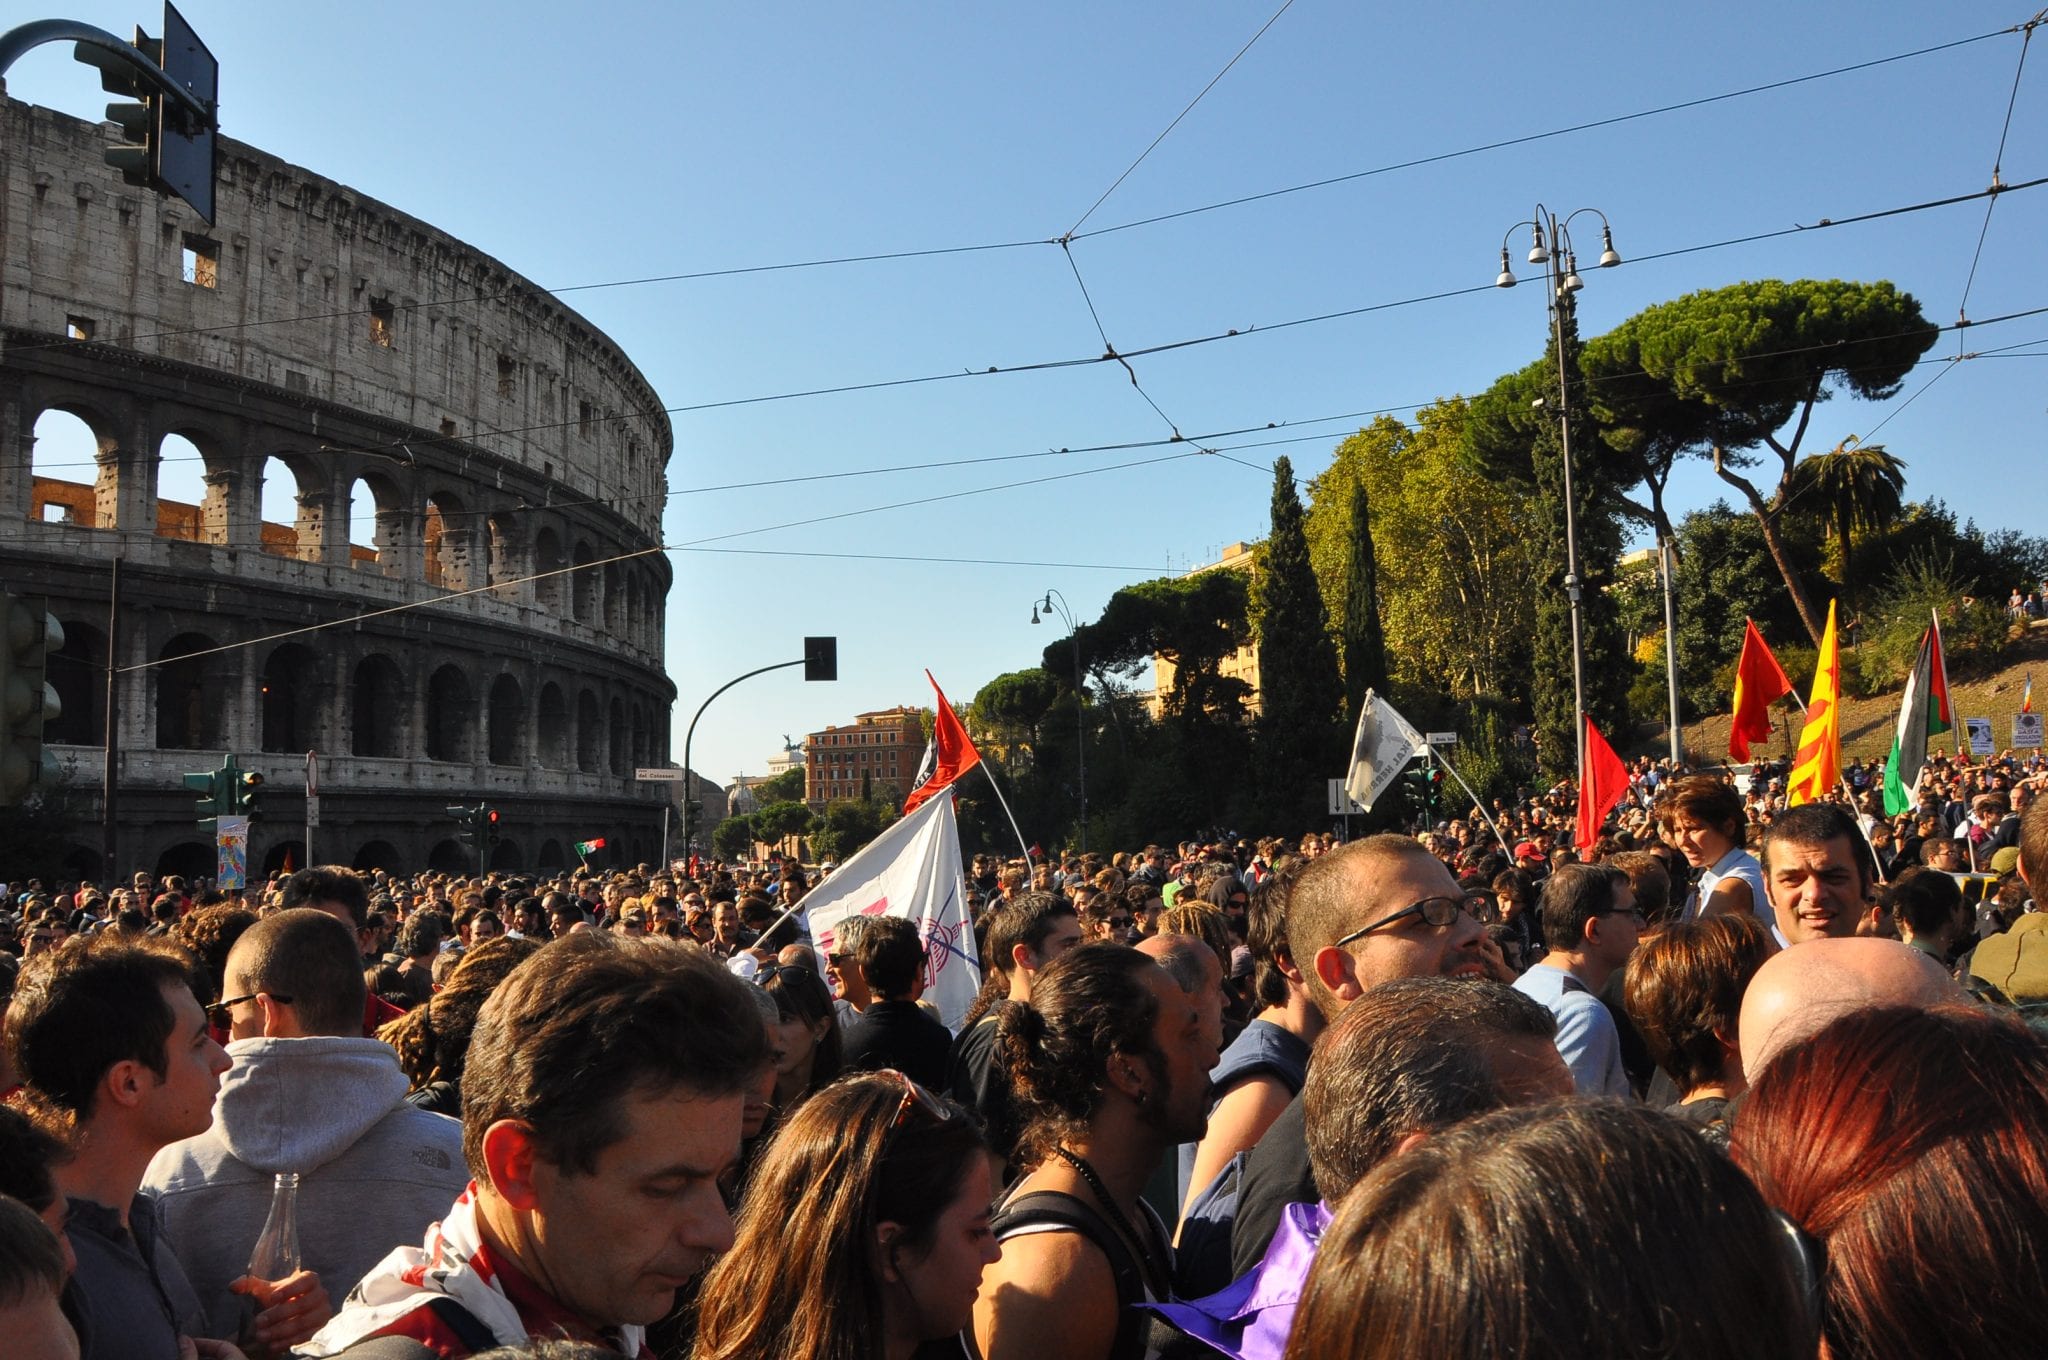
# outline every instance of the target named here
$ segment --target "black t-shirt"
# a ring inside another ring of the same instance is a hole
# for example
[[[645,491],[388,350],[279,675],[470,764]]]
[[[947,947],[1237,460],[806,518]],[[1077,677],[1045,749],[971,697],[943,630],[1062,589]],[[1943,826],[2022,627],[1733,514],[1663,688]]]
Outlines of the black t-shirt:
[[[893,1067],[928,1089],[944,1089],[953,1039],[947,1028],[910,1001],[889,1001],[872,1004],[844,1033],[844,1057],[847,1070],[873,1070]]]
[[[1241,1279],[1260,1263],[1278,1229],[1284,1207],[1290,1203],[1315,1203],[1320,1197],[1310,1168],[1305,1138],[1305,1119],[1302,1099],[1298,1094],[1269,1128],[1247,1156],[1231,1236],[1232,1277]]]
[[[1006,1161],[1011,1159],[1022,1128],[1006,1067],[996,1060],[995,1043],[998,1016],[1013,1003],[1000,999],[973,1025],[962,1031],[953,1043],[945,1089],[951,1097],[980,1116],[992,1150]]]

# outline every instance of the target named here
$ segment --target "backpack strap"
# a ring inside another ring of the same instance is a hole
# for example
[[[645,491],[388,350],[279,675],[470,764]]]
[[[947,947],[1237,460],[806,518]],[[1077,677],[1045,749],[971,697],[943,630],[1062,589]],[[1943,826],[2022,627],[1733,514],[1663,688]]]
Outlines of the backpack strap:
[[[437,1294],[424,1305],[449,1331],[453,1332],[468,1354],[481,1354],[498,1348],[500,1343],[489,1328],[453,1298]],[[413,1338],[396,1335],[384,1335],[366,1338],[338,1353],[337,1360],[438,1360],[438,1351]]]
[[[1118,1306],[1118,1326],[1108,1360],[1142,1360],[1150,1321],[1136,1306],[1147,1299],[1142,1267],[1122,1238],[1097,1211],[1080,1198],[1057,1191],[1040,1191],[1022,1195],[1004,1205],[991,1221],[991,1229],[998,1242],[1051,1226],[1081,1236],[1102,1251],[1111,1266]]]

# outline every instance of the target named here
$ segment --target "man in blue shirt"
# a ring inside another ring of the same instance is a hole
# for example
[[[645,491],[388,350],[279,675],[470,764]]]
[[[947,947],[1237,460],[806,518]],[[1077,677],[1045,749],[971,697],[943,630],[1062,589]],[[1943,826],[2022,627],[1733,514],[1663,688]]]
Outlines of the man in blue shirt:
[[[1540,911],[1546,954],[1514,984],[1516,989],[1547,1007],[1558,1020],[1556,1046],[1581,1096],[1628,1096],[1631,1092],[1622,1061],[1618,1028],[1598,995],[1615,971],[1623,967],[1636,946],[1643,921],[1626,874],[1606,864],[1571,864],[1560,867],[1543,886]]]

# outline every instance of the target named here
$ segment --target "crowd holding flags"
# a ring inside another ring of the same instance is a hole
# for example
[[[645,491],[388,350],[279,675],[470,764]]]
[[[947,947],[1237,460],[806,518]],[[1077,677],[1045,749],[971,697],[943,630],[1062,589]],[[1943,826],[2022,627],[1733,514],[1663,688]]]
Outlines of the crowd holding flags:
[[[1835,603],[1831,600],[1803,726],[1786,792],[1789,806],[1824,800],[1841,777],[1840,715],[1841,673]]]
[[[1893,817],[1916,806],[1920,777],[1926,761],[1931,738],[1956,728],[1944,661],[1938,613],[1922,637],[1916,662],[1907,679],[1894,739],[1886,760],[1883,789],[1886,814]],[[2023,700],[2022,712],[2030,707],[2030,692]]]

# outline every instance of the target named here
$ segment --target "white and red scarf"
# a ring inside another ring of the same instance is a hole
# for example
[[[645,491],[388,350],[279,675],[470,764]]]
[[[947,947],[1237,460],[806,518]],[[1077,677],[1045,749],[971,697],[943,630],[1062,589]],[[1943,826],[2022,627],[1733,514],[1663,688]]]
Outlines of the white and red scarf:
[[[329,1357],[411,1315],[438,1296],[450,1298],[490,1330],[499,1345],[522,1345],[529,1339],[526,1324],[487,1261],[476,1260],[482,1244],[476,1204],[477,1186],[473,1180],[442,1220],[428,1227],[423,1247],[399,1246],[371,1269],[349,1294],[340,1311],[317,1333],[294,1352],[301,1357]],[[618,1344],[622,1354],[635,1357],[641,1353],[645,1329],[629,1325],[619,1329]]]

